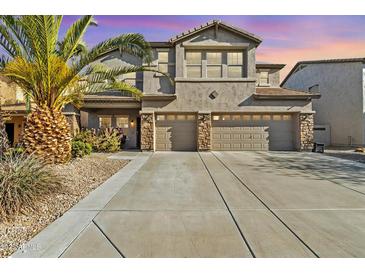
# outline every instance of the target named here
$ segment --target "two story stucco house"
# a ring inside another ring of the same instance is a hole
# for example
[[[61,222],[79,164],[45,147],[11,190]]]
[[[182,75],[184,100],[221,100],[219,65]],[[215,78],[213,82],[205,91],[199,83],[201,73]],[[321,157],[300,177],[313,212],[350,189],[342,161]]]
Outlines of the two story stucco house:
[[[314,133],[315,141],[329,145],[338,146],[365,146],[365,58],[354,58],[350,59],[339,59],[306,61],[298,62],[280,85],[287,88],[319,93],[321,98],[313,101],[313,108],[316,112],[314,119]]]
[[[85,96],[83,108],[79,109],[67,105],[63,111],[69,119],[73,129],[84,128],[116,127],[122,128],[127,138],[125,146],[129,148],[139,148],[143,150],[156,151],[176,150],[181,151],[238,150],[300,150],[312,148],[313,136],[313,118],[312,99],[319,97],[315,92],[299,91],[280,87],[280,70],[285,66],[281,64],[260,64],[256,62],[256,50],[262,41],[259,37],[244,30],[219,21],[213,21],[186,31],[164,42],[151,42],[153,60],[151,64],[142,64],[139,59],[127,54],[123,54],[117,49],[105,55],[99,61],[109,66],[132,65],[148,65],[155,69],[169,74],[173,83],[165,75],[149,71],[124,75],[119,80],[129,82],[143,91],[143,97],[139,100],[126,94],[107,92],[100,94]]]

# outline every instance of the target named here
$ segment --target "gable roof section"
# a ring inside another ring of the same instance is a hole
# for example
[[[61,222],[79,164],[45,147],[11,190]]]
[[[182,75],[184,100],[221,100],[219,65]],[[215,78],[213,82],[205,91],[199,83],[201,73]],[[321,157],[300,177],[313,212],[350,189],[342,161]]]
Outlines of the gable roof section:
[[[284,79],[280,85],[282,87],[289,78],[296,70],[300,65],[311,64],[319,64],[338,63],[349,63],[358,62],[365,63],[365,57],[362,57],[358,58],[353,58],[333,59],[325,59],[321,60],[301,61],[296,63],[296,64],[287,75]]]
[[[255,92],[253,96],[254,96],[255,99],[261,99],[274,100],[278,99],[283,100],[281,99],[294,100],[306,100],[316,98],[320,98],[320,94],[318,93],[313,93],[296,90],[277,87],[279,88],[267,87],[257,87]]]
[[[257,43],[257,45],[261,43],[262,39],[254,34],[251,33],[245,30],[231,25],[223,22],[219,20],[213,20],[194,28],[188,30],[177,35],[169,40],[169,42],[174,43],[175,43],[180,40],[188,37],[210,28],[215,27],[221,27],[237,34],[247,38]]]

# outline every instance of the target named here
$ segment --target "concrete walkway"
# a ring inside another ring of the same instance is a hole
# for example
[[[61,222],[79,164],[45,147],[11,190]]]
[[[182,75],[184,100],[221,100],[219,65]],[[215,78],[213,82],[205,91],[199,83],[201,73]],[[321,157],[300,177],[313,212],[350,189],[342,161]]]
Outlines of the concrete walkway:
[[[363,177],[357,174],[365,171],[365,167],[348,161],[311,153],[231,152],[198,153],[194,152],[162,152],[151,154],[120,155],[116,157],[133,157],[132,161],[124,168],[59,219],[31,240],[26,246],[37,246],[38,248],[19,250],[13,257],[365,257],[365,197]]]

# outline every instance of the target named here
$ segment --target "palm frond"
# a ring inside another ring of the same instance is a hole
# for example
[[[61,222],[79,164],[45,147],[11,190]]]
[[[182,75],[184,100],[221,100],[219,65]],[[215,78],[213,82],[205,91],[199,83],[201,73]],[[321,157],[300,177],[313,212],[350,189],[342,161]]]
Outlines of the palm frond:
[[[71,57],[80,53],[80,47],[84,47],[83,37],[86,31],[89,26],[96,26],[97,24],[92,15],[88,15],[82,17],[72,24],[72,25],[68,30],[63,40],[59,43],[58,54],[66,61],[71,58]]]
[[[28,37],[25,34],[21,24],[20,21],[19,17],[15,16],[7,15],[0,15],[0,20],[3,25],[10,31],[18,43],[19,47],[21,47],[23,53],[29,58],[31,58],[32,52],[31,53],[31,48],[29,45]]]
[[[6,52],[9,56],[14,57],[20,54],[20,49],[18,45],[11,34],[8,30],[4,25],[0,25],[0,45]]]
[[[107,53],[118,48],[119,48],[122,53],[128,53],[134,56],[136,56],[148,62],[151,60],[151,49],[149,43],[145,41],[144,37],[139,34],[135,34],[126,34],[113,38],[107,40],[98,44],[94,47],[86,54],[80,56],[80,60],[76,63],[74,67],[76,71],[80,72],[84,67],[93,62],[97,60]]]

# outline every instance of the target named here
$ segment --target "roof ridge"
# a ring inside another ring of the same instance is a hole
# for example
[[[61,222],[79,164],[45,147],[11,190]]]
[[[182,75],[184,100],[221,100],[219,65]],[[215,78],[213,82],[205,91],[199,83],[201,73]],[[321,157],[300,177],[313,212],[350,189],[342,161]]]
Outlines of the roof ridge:
[[[168,40],[171,43],[180,39],[192,33],[197,32],[206,28],[208,28],[214,25],[221,25],[224,27],[230,28],[242,34],[250,37],[252,39],[257,41],[255,42],[261,43],[263,39],[258,36],[239,27],[237,27],[218,19],[214,19],[195,27],[189,29],[174,36]]]

